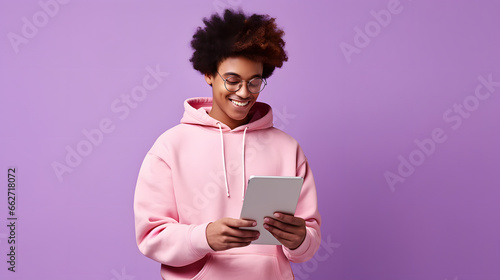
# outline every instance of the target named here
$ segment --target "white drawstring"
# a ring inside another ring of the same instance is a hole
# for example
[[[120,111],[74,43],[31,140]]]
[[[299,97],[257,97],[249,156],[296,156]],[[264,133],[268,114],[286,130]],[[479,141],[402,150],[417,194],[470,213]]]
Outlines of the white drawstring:
[[[246,182],[245,173],[245,139],[246,131],[248,128],[249,127],[245,127],[245,129],[243,133],[242,150],[242,173],[243,179],[242,196],[242,200],[244,200],[245,192],[245,186]]]
[[[221,140],[222,162],[224,175],[226,192],[228,198],[229,196],[230,198],[226,168],[225,161],[224,144],[222,128],[220,122],[217,122],[219,128],[221,139]],[[242,200],[244,200],[245,192],[246,181],[245,172],[245,138],[248,127],[245,127],[243,134],[242,149],[242,176],[243,180],[242,191]]]
[[[227,197],[230,197],[228,185],[227,178],[225,163],[224,145],[223,141],[223,137],[222,128],[220,122],[217,122],[217,123],[219,127],[221,139],[222,160],[224,174],[226,193],[227,193]]]

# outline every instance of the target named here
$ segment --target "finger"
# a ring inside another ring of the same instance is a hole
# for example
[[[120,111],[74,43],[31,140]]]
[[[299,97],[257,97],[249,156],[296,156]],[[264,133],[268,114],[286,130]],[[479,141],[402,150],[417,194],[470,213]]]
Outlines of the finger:
[[[292,242],[294,238],[294,234],[284,231],[278,228],[268,224],[264,224],[264,228],[267,230],[276,238],[281,242]]]
[[[274,213],[274,218],[283,222],[289,224],[297,226],[301,226],[305,222],[302,218],[296,217],[293,215],[277,212]]]
[[[233,232],[232,236],[240,238],[250,238],[259,237],[260,235],[259,231],[255,230],[238,229],[234,229],[234,234]]]
[[[229,218],[225,220],[225,224],[231,227],[237,228],[240,227],[254,227],[257,225],[256,221],[252,220],[237,219],[233,219]]]
[[[258,239],[258,235],[257,237],[241,237],[227,236],[223,236],[225,237],[221,237],[220,241],[223,243],[227,244],[234,243],[248,243]]]
[[[285,232],[292,233],[292,234],[298,231],[299,227],[294,225],[288,224],[272,218],[268,217],[264,218],[264,227],[266,224]]]
[[[222,229],[222,235],[229,236],[227,237],[244,238],[252,238],[257,237],[260,235],[258,231],[254,230],[250,230],[234,228],[227,226]]]
[[[286,247],[291,249],[293,250],[299,247],[302,243],[305,238],[305,232],[303,236],[301,233],[296,234],[292,234],[287,232],[285,232],[277,228],[273,227],[269,225],[265,225],[264,227],[282,244]]]

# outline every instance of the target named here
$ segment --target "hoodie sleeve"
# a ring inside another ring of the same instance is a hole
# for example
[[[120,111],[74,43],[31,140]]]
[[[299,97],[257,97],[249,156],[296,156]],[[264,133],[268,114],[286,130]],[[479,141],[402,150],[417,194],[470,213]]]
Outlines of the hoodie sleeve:
[[[202,258],[208,253],[213,251],[206,240],[206,228],[208,223],[197,225],[179,224],[178,219],[177,206],[175,200],[175,195],[172,183],[172,175],[171,170],[167,163],[158,156],[148,153],[143,162],[139,174],[136,187],[134,199],[134,204],[136,239],[139,249],[144,255],[163,264],[177,267],[191,264]]]
[[[284,246],[282,246],[285,255],[291,262],[305,262],[312,258],[320,246],[321,238],[320,226],[321,222],[321,218],[318,210],[317,201],[317,194],[314,179],[308,162],[299,146],[298,157],[299,162],[297,169],[297,176],[300,176],[304,178],[303,186],[296,210],[295,216],[303,218],[306,223],[306,236],[302,244],[296,249],[292,250]]]

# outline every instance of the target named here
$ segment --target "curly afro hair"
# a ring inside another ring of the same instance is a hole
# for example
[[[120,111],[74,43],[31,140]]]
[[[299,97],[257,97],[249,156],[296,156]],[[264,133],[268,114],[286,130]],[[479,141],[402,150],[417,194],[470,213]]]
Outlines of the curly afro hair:
[[[229,57],[242,56],[252,60],[262,62],[263,64],[263,78],[267,78],[271,76],[276,67],[280,68],[288,58],[284,48],[285,42],[282,38],[285,32],[278,28],[275,22],[275,18],[271,18],[267,15],[262,15],[254,14],[250,16],[246,16],[243,12],[237,12],[227,9],[224,12],[223,18],[217,14],[212,15],[209,19],[205,18],[203,20],[205,28],[198,27],[191,42],[191,47],[195,50],[190,60],[194,68],[203,74],[215,75],[219,65],[223,60]]]

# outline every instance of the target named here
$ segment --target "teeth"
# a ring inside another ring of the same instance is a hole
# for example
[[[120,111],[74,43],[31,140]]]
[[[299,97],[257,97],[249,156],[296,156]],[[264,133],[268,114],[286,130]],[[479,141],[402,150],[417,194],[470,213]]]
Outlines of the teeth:
[[[232,103],[238,106],[246,106],[249,102],[250,101],[244,102],[240,102],[233,100],[231,100]]]

